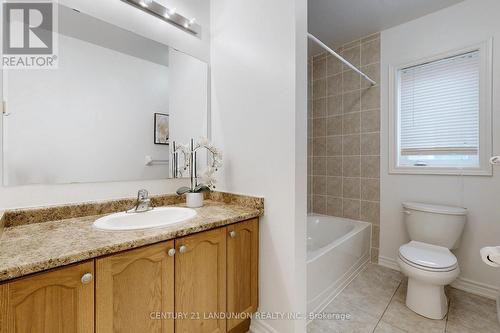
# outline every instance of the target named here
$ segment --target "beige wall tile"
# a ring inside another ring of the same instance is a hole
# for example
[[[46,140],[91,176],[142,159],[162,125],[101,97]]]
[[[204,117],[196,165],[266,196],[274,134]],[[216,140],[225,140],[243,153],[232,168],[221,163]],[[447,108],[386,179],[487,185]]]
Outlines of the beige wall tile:
[[[361,51],[360,42],[358,41],[354,44],[356,45],[349,46],[349,48],[347,48],[342,52],[342,56],[349,62],[355,66],[359,68],[361,61]],[[349,70],[349,66],[343,65],[343,70]]]
[[[326,214],[326,196],[318,195],[313,195],[312,200],[312,211],[315,213],[322,214]]]
[[[342,63],[335,57],[331,55],[330,54],[327,58],[327,75],[329,76],[341,73],[342,69]]]
[[[327,102],[326,98],[319,98],[321,99],[313,100],[312,102],[313,106],[312,117],[315,118],[319,118],[326,117],[327,113]]]
[[[328,136],[337,135],[341,135],[342,133],[342,123],[343,119],[342,116],[331,116],[327,118],[327,132],[326,132]]]
[[[328,96],[337,95],[341,93],[342,91],[342,74],[335,74],[337,75],[330,76],[325,80],[327,80],[327,84],[326,93]]]
[[[337,96],[332,96],[328,97],[327,102],[327,112],[328,116],[341,115],[342,113],[342,95],[335,95]]]
[[[359,112],[355,113],[344,114],[343,119],[343,134],[349,134],[360,133],[360,117],[361,117]]]
[[[355,134],[351,135],[344,135],[342,139],[343,141],[343,155],[360,155],[360,135],[358,134]]]
[[[362,90],[361,95],[361,110],[379,109],[380,107],[380,90],[379,86],[375,86],[370,88]]]
[[[343,79],[342,83],[343,85],[342,90],[343,92],[347,92],[355,90],[359,90],[361,86],[361,82],[360,75],[357,73],[351,70],[343,72]]]
[[[364,200],[375,201],[379,201],[380,199],[380,180],[378,179],[373,179],[361,178],[361,199]]]
[[[379,155],[380,153],[380,133],[376,132],[374,133],[362,134],[361,137],[361,155]]]
[[[380,178],[380,157],[378,156],[361,156],[361,177],[372,178]]]
[[[343,199],[343,217],[354,219],[358,219],[359,221],[360,215],[360,200],[347,199]]]
[[[346,177],[359,177],[360,175],[360,157],[358,156],[343,156],[343,176]]]
[[[379,39],[380,37],[380,33],[378,32],[364,37],[361,39],[361,43],[363,43],[374,40],[375,39]]]
[[[361,67],[361,71],[368,75],[369,77],[377,83],[377,85],[380,85],[380,63],[376,63],[364,66]],[[367,80],[362,80],[361,85],[362,88],[367,88],[371,87],[371,83]]]
[[[336,216],[341,217],[343,216],[342,209],[342,198],[338,197],[327,196],[327,214],[331,216]]]
[[[336,216],[345,216],[357,219],[363,218],[374,220],[372,202],[377,205],[380,198],[380,156],[380,141],[379,137],[380,125],[380,90],[378,86],[372,87],[356,73],[348,69],[337,58],[325,53],[308,58],[308,118],[308,176],[308,211]],[[346,44],[336,50],[352,63],[360,68],[376,81],[380,82],[380,54],[380,45],[379,33]]]
[[[341,197],[342,195],[342,186],[343,188],[342,182],[342,178],[340,177],[327,177],[327,183],[326,194],[329,196]]]
[[[327,139],[327,156],[338,156],[342,155],[342,136],[338,135],[339,136],[328,136]]]
[[[371,262],[374,263],[378,263],[379,250],[376,248],[372,248],[371,251],[371,255],[370,253],[371,258]],[[387,333],[386,331],[385,333]]]
[[[326,157],[313,157],[313,175],[326,175]]]
[[[379,132],[380,130],[380,110],[373,110],[371,111],[363,111],[361,114],[361,132]]]
[[[330,176],[342,176],[342,156],[338,156],[336,157],[328,157],[327,160],[327,175]]]
[[[361,65],[366,65],[374,63],[380,62],[380,39],[374,39],[374,40],[367,42],[361,44]]]
[[[313,191],[312,193],[316,195],[326,195],[327,193],[327,180],[326,182],[327,177],[325,176],[313,176]]]
[[[322,52],[317,54],[316,54],[312,57],[312,61],[314,61],[322,58],[326,58],[327,54],[326,52]]]
[[[326,97],[326,79],[321,79],[313,81],[313,99],[317,99],[319,98]]]
[[[343,178],[342,183],[343,181],[343,198],[360,199],[360,178]]]
[[[353,47],[360,46],[361,42],[361,39],[356,39],[358,40],[351,41],[346,43],[342,45],[342,49],[341,50],[339,53],[343,53],[348,49]]]
[[[326,118],[315,118],[317,119],[313,119],[313,137],[317,137],[326,136],[326,132],[327,120]]]
[[[374,224],[371,226],[372,230],[372,247],[377,248],[379,248],[380,238],[380,229],[379,225],[374,225]]]
[[[326,137],[320,137],[316,138],[313,138],[313,156],[326,156],[326,151],[327,153],[326,146]]]
[[[359,112],[361,109],[361,95],[359,90],[358,90],[342,94],[343,102],[343,113]]]
[[[327,66],[327,62],[326,58],[321,58],[314,61],[313,62],[313,79],[320,79],[326,77]]]
[[[379,202],[363,201],[361,201],[361,220],[375,224],[379,224],[380,220],[380,206]]]

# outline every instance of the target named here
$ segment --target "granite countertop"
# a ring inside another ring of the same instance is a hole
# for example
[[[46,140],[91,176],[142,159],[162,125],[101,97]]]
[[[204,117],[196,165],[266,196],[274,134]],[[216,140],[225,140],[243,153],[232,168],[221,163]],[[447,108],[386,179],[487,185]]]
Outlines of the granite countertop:
[[[249,219],[261,216],[263,212],[263,199],[253,198],[254,203],[262,199],[262,206],[241,204],[243,200],[220,200],[221,195],[217,195],[215,200],[205,200],[205,206],[196,209],[198,215],[190,220],[166,227],[146,230],[126,231],[110,231],[98,230],[92,226],[93,222],[102,215],[85,216],[38,223],[31,221],[26,224],[14,223],[10,227],[8,221],[0,237],[0,281],[4,281],[29,274],[118,252],[179,237]],[[184,206],[184,203],[175,203],[175,206]]]

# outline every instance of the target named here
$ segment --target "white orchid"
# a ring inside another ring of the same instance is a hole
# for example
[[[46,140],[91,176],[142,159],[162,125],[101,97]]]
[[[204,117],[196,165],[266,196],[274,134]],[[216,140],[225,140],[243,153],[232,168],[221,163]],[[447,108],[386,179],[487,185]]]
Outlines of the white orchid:
[[[191,161],[193,153],[199,149],[204,148],[210,152],[211,160],[211,164],[197,178],[196,186],[193,188],[184,187],[176,191],[180,194],[188,192],[194,193],[208,190],[212,191],[215,189],[217,181],[215,177],[215,172],[223,165],[222,158],[222,152],[213,145],[208,139],[203,137],[194,145],[192,151],[190,145],[178,145],[177,149],[183,153],[185,162],[184,166],[184,170],[189,170],[193,174],[193,169],[190,164],[195,162]],[[196,177],[196,175],[191,175],[191,178]]]

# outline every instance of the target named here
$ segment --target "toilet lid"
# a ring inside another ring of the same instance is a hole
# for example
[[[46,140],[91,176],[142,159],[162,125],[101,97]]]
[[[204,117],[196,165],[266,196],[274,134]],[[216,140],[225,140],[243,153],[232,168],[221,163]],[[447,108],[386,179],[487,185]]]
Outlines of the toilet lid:
[[[447,248],[415,241],[409,243],[401,246],[399,250],[400,256],[407,261],[415,265],[437,270],[453,268],[457,265],[457,259]]]

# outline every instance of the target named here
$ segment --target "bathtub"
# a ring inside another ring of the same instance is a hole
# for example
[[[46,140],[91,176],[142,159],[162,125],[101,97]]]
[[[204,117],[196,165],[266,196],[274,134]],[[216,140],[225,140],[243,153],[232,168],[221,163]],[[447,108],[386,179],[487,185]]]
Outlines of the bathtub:
[[[343,218],[312,214],[307,217],[307,309],[309,313],[322,311],[334,298],[358,273],[368,263],[370,256],[371,224],[364,222]]]

